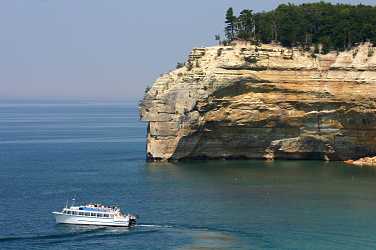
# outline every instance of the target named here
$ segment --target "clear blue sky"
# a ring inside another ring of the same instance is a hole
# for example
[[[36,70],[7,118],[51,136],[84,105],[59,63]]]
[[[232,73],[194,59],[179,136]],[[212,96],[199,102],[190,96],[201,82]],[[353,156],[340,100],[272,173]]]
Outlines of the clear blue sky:
[[[231,6],[237,11],[248,7],[256,11],[269,10],[286,1],[262,0],[191,0],[187,1],[169,0],[149,1],[143,0],[132,1],[126,0],[0,0],[0,98],[51,98],[55,97],[72,99],[85,98],[93,99],[134,100],[140,99],[146,86],[151,84],[160,74],[174,68],[178,61],[184,61],[189,51],[193,47],[215,44],[214,35],[222,32],[225,10]],[[334,1],[332,2],[374,4],[376,0],[350,1]],[[289,1],[297,4],[308,1]]]

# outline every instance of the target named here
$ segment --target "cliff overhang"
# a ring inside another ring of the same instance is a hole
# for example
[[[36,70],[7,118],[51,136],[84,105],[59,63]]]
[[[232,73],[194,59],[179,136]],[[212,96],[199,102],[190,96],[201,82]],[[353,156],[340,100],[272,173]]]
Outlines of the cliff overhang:
[[[193,49],[185,66],[162,75],[147,92],[140,104],[140,115],[142,120],[148,122],[147,139],[147,158],[152,161],[159,160],[204,159],[307,159],[340,160],[354,159],[376,154],[376,57],[375,48],[369,43],[364,43],[348,51],[340,52],[332,52],[326,55],[315,54],[296,48],[286,48],[276,45],[263,44],[258,46],[243,43],[238,45],[201,48]]]

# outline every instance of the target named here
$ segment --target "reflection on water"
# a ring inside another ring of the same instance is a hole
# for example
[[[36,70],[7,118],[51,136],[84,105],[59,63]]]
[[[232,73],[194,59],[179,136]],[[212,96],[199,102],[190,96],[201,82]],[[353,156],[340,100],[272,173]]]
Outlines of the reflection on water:
[[[217,250],[226,249],[240,249],[238,240],[231,236],[231,235],[220,232],[200,231],[192,231],[184,233],[190,237],[192,242],[186,245],[176,248],[182,250],[188,250],[205,249],[212,250],[219,249]],[[245,247],[241,249],[246,249]]]
[[[153,163],[147,164],[148,179],[154,184],[166,185],[163,202],[179,204],[188,213],[186,218],[193,223],[203,224],[221,230],[229,230],[240,238],[235,238],[234,242],[241,242],[244,238],[253,249],[266,248],[272,248],[279,249],[288,247],[302,249],[320,246],[329,249],[344,249],[360,246],[371,249],[376,245],[376,237],[370,234],[371,228],[376,228],[376,224],[373,220],[376,203],[376,195],[373,191],[376,187],[375,177],[376,170],[371,168],[356,168],[347,166],[341,163],[309,161],[277,161],[273,162],[253,161],[195,161],[179,163]],[[197,249],[206,248],[205,241],[195,245],[201,238],[193,236],[192,247],[186,249]],[[208,242],[214,246],[215,237]],[[218,244],[222,245],[222,240],[218,240]]]

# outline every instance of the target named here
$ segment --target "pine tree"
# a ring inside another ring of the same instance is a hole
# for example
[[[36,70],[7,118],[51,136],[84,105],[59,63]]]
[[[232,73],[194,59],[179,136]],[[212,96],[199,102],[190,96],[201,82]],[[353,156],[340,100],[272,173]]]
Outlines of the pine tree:
[[[237,38],[248,40],[257,40],[261,42],[268,43],[275,41],[287,46],[300,46],[308,49],[313,45],[320,45],[324,54],[333,49],[340,50],[348,49],[358,43],[369,41],[376,45],[376,6],[366,5],[332,4],[321,1],[316,3],[308,3],[300,5],[288,4],[283,4],[271,11],[254,13],[250,10],[243,10],[238,17],[234,15],[233,9],[229,8],[226,13],[226,25],[225,29],[226,39],[224,42],[229,42]]]
[[[225,30],[225,34],[228,41],[230,41],[234,40],[235,36],[235,30],[237,18],[234,14],[233,9],[231,6],[227,11],[226,14],[226,19],[225,23],[226,25]]]
[[[254,18],[251,10],[246,9],[241,12],[239,17],[237,21],[237,37],[238,37],[245,40],[254,40],[254,36],[255,25]]]

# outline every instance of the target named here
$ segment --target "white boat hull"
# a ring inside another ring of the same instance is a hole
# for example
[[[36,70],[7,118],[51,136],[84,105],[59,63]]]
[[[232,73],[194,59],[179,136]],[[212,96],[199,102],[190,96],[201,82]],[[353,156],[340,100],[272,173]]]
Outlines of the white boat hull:
[[[132,225],[127,215],[124,219],[117,220],[116,218],[103,218],[93,217],[74,215],[65,214],[60,212],[53,212],[57,224],[67,224],[86,225],[90,225],[107,226],[128,227]]]

